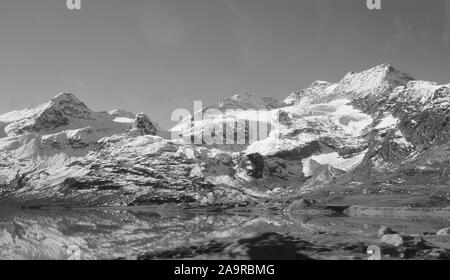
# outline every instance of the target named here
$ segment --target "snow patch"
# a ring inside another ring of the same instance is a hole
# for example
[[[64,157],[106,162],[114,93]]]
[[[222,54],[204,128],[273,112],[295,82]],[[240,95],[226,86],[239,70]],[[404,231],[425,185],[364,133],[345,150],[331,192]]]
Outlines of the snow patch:
[[[276,154],[281,151],[292,150],[299,147],[302,143],[296,140],[284,139],[280,139],[276,131],[273,131],[269,137],[261,141],[254,142],[246,148],[245,153],[246,154],[258,153],[264,156]],[[302,142],[307,143],[315,140],[315,136],[311,135],[311,137],[302,137]]]
[[[328,103],[320,104],[305,104],[301,106],[294,106],[283,108],[283,111],[298,115],[305,120],[313,120],[319,117],[322,120],[329,120],[352,136],[356,137],[361,136],[364,129],[370,125],[373,121],[371,116],[360,111],[349,105],[350,100],[346,99],[340,99]]]
[[[351,170],[360,164],[364,158],[368,150],[365,150],[359,154],[354,156],[350,158],[345,158],[341,156],[336,152],[326,153],[318,155],[314,155],[308,158],[302,160],[303,169],[303,173],[307,176],[312,176],[311,164],[311,160],[312,160],[322,165],[329,165],[333,167],[347,172]]]
[[[119,123],[127,123],[132,124],[134,121],[134,119],[127,118],[123,117],[117,117],[112,121]]]
[[[401,131],[396,131],[395,136],[397,137],[392,141],[394,142],[398,144],[398,145],[405,146],[407,147],[412,145],[409,141],[408,142]]]
[[[392,116],[392,114],[388,114],[387,116],[383,118],[379,124],[374,128],[379,129],[383,129],[387,128],[394,127],[399,123],[399,119]]]
[[[330,116],[334,121],[337,124],[345,130],[349,134],[356,137],[361,135],[364,129],[370,125],[373,121],[371,116],[360,111],[354,108],[350,105],[348,105],[349,101],[344,99],[342,100],[338,100],[329,104],[336,107],[336,111],[330,114]]]

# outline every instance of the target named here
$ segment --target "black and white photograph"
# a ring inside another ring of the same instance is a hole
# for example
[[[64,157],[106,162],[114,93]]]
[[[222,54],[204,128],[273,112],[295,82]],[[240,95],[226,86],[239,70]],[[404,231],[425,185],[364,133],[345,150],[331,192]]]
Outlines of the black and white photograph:
[[[172,279],[225,279],[229,276],[256,276],[260,279],[280,279],[282,261],[331,260],[351,261],[450,260],[450,0],[19,0],[0,0],[0,260],[94,260],[161,261],[160,268],[176,262],[168,271]]]

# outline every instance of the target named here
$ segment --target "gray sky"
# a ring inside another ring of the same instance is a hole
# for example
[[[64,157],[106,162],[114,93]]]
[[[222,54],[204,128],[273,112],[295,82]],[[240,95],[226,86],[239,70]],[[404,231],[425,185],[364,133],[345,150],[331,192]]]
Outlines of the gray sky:
[[[0,113],[40,104],[62,91],[72,92],[94,110],[107,110],[117,108],[146,113],[165,127],[171,126],[170,115],[175,108],[193,109],[193,99],[211,104],[235,93],[244,92],[283,99],[292,92],[306,87],[315,80],[339,81],[348,71],[358,71],[386,62],[418,78],[440,82],[450,82],[450,5],[447,0],[382,0],[382,11],[373,11],[366,9],[366,0],[112,0],[82,0],[82,11],[67,11],[65,0],[0,0]]]

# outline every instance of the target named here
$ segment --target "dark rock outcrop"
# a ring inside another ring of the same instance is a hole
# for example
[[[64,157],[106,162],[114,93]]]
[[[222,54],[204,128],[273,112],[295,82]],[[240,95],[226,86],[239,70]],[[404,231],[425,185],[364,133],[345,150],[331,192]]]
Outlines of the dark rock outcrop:
[[[133,122],[131,133],[136,136],[149,135],[156,135],[157,131],[155,124],[151,122],[147,115],[141,113],[136,116],[134,123]]]

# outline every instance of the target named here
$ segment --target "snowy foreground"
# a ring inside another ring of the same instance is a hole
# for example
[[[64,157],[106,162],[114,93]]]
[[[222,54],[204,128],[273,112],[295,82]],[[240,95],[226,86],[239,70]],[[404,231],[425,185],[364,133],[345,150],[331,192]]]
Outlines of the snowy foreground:
[[[232,96],[215,105],[203,108],[200,112],[215,111],[201,119],[185,119],[169,131],[164,131],[146,115],[117,110],[106,112],[94,112],[72,94],[64,93],[37,107],[0,115],[0,202],[2,206],[17,207],[24,209],[62,209],[112,207],[173,207],[192,210],[264,213],[270,211],[292,215],[308,213],[337,213],[353,216],[379,216],[448,218],[450,149],[450,84],[440,85],[430,82],[417,80],[385,63],[360,73],[349,73],[338,83],[316,81],[308,88],[292,94],[282,102],[271,98],[261,98],[245,94]],[[242,121],[268,125],[267,135],[250,141],[252,136],[248,126],[238,128],[235,124]],[[216,143],[217,127],[234,128],[223,133],[224,143]],[[226,140],[233,140],[238,134],[247,137],[243,143],[226,144]],[[178,135],[180,139],[173,139],[168,135]],[[142,258],[159,257],[149,254]],[[255,116],[257,110],[265,113]],[[414,208],[427,210],[413,212]],[[286,237],[270,236],[275,239]],[[195,138],[201,142],[191,142]]]

